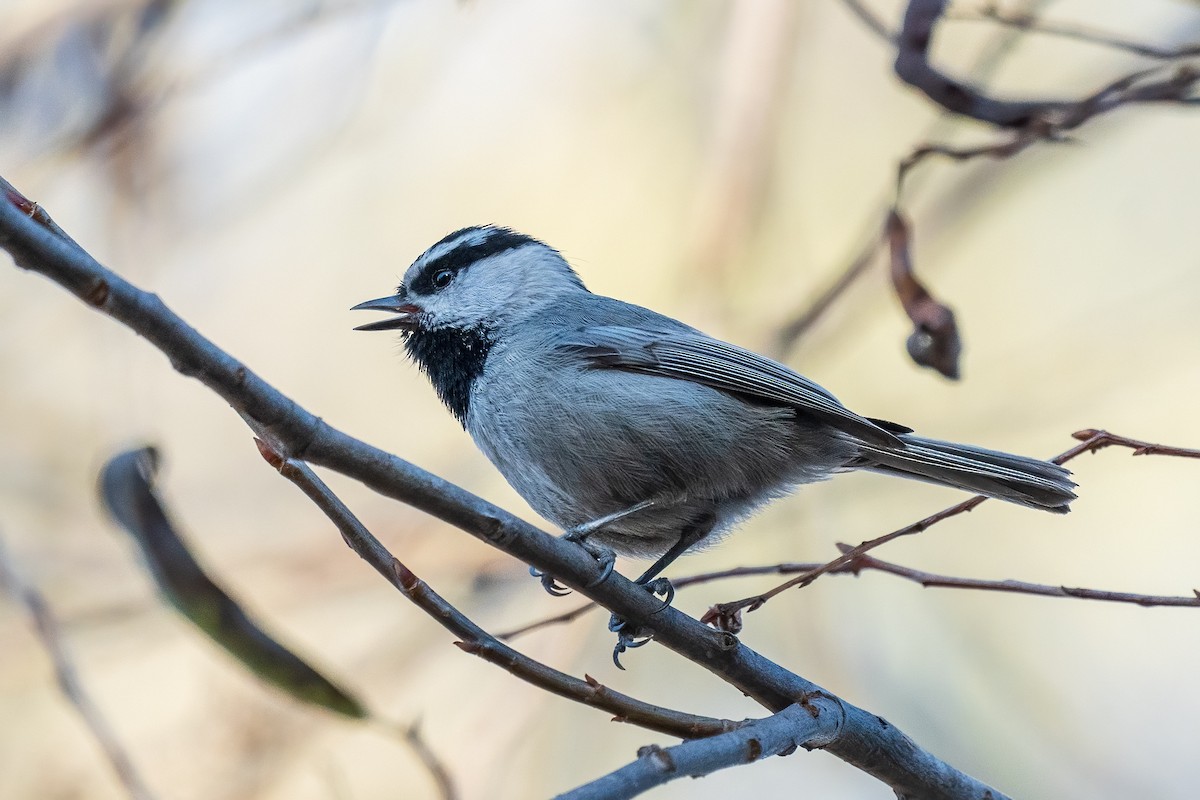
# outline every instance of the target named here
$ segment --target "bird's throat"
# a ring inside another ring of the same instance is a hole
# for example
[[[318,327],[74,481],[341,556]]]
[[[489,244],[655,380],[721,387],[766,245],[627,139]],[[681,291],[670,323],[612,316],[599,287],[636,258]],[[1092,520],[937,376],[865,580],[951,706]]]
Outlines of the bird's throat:
[[[493,332],[483,326],[468,329],[448,328],[416,331],[406,336],[404,344],[409,355],[428,376],[438,395],[452,413],[465,428],[470,405],[470,392],[475,379],[481,375],[488,355],[494,341]]]

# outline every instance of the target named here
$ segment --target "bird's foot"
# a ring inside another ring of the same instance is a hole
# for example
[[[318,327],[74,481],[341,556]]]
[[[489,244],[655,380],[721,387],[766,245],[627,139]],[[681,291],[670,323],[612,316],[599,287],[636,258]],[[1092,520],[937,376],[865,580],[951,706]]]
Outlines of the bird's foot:
[[[614,550],[589,540],[591,536],[606,526],[655,505],[655,500],[645,500],[625,509],[594,519],[567,529],[561,538],[580,545],[602,566],[602,573],[589,584],[589,588],[599,584],[609,577],[615,565],[615,555]],[[531,567],[530,574],[540,579],[544,589],[553,596],[563,596],[570,593],[570,589],[558,582],[556,578]]]
[[[601,574],[588,584],[587,588],[598,585],[611,575],[615,566],[616,556],[613,550],[589,539],[590,535],[597,530],[593,523],[588,523],[567,530],[562,536],[563,540],[578,544],[601,565]],[[530,567],[530,575],[539,578],[545,591],[553,596],[564,596],[570,593],[570,589],[558,582],[555,577]]]
[[[617,641],[613,651],[613,663],[618,669],[625,670],[619,659],[620,655],[627,650],[640,647],[652,640],[654,633],[652,629],[633,626],[623,618],[613,613],[608,624],[609,630],[617,634]],[[655,596],[663,596],[663,601],[659,611],[669,606],[674,597],[674,588],[667,578],[659,578],[642,584],[645,589]]]

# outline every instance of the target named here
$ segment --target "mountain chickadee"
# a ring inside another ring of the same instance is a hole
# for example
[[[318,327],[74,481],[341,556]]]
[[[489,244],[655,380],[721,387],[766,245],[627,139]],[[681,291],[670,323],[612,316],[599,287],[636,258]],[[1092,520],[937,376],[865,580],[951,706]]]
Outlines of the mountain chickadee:
[[[395,295],[361,303],[353,309],[389,311],[396,315],[356,330],[401,330],[408,354],[427,375],[441,399],[512,486],[539,514],[567,531],[566,537],[585,545],[611,568],[614,552],[658,559],[636,582],[670,598],[669,582],[653,579],[683,552],[724,532],[769,501],[838,472],[863,469],[940,484],[1039,509],[1064,514],[1075,497],[1067,469],[1045,461],[916,436],[908,427],[853,414],[826,390],[779,363],[717,339],[654,311],[589,292],[559,252],[538,240],[501,226],[464,227],[435,243],[411,265]],[[554,578],[541,576],[547,589],[557,594]]]

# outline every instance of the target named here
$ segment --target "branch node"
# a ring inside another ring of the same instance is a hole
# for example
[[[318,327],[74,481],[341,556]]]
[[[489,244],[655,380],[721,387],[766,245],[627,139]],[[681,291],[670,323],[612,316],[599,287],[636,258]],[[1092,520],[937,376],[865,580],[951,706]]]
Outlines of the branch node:
[[[393,557],[391,564],[392,572],[396,577],[402,590],[405,594],[410,596],[414,594],[424,582],[410,570],[400,561]]]
[[[260,454],[267,463],[278,472],[282,472],[285,462],[281,455],[265,441],[258,437],[254,437],[255,444]]]
[[[677,767],[669,752],[657,745],[651,744],[638,748],[637,755],[639,759],[643,759],[649,762],[658,770],[664,773],[676,773]]]
[[[101,308],[106,304],[110,294],[110,288],[108,282],[101,278],[97,278],[89,289],[86,290],[82,297],[85,302],[94,307]]]

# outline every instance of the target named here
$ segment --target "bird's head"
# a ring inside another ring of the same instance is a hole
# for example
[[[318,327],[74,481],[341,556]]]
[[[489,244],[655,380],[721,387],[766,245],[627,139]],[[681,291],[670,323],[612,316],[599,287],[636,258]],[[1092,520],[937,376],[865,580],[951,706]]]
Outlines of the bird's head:
[[[586,291],[583,284],[559,252],[538,240],[507,228],[494,226],[476,226],[459,230],[443,238],[428,249],[410,266],[395,294],[361,303],[351,310],[375,310],[392,312],[396,316],[359,326],[355,330],[400,330],[410,335],[446,329],[498,331],[509,321],[551,303],[565,293]]]

